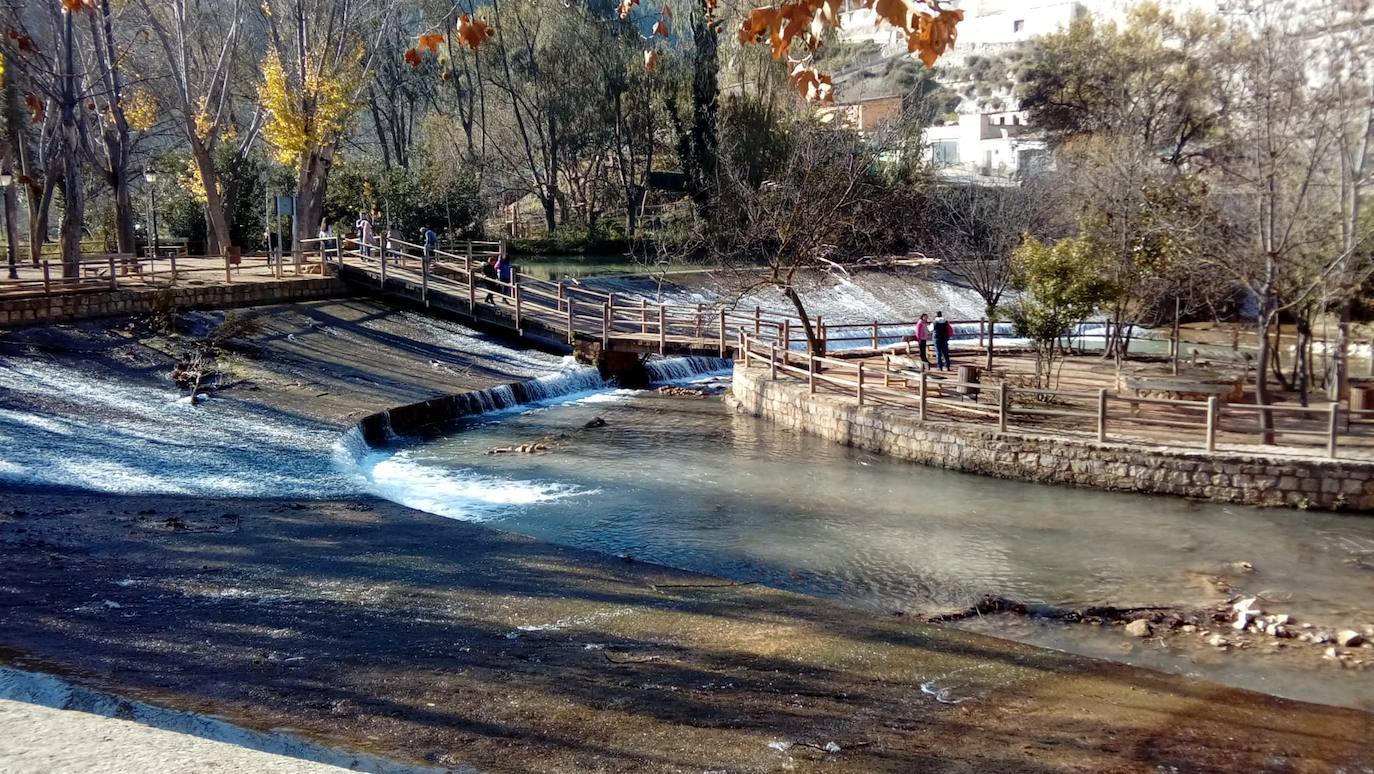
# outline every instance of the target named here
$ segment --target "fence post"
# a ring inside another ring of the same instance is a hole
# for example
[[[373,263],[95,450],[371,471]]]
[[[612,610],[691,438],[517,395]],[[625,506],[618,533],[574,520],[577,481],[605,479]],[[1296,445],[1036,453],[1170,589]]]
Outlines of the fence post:
[[[519,277],[520,275],[518,267],[512,267],[512,293],[514,302],[515,328],[518,335],[523,335],[522,324],[522,298],[520,290]]]
[[[808,388],[810,394],[815,394],[816,390],[815,378],[816,368],[816,356],[812,353],[808,352]]]
[[[876,319],[872,324],[872,328],[871,339],[872,349],[877,350],[879,345],[879,327]]]
[[[659,353],[661,356],[666,354],[667,333],[666,312],[666,306],[661,303],[659,305]]]
[[[755,336],[761,335],[761,309],[757,304],[754,311],[754,330]]]
[[[924,422],[927,418],[927,404],[928,388],[927,384],[928,376],[926,372],[922,371],[920,375],[919,390],[919,419]]]
[[[422,265],[422,282],[421,293],[422,301],[427,308],[429,306],[428,299],[428,289],[429,269],[432,258],[427,258],[422,255],[421,261]]]
[[[640,335],[642,336],[646,335],[647,321],[647,299],[641,296],[640,301],[640,325],[641,323]]]
[[[791,332],[790,327],[790,318],[784,318],[782,325],[782,338],[783,348],[786,353],[790,351]]]
[[[1327,454],[1329,458],[1334,459],[1337,457],[1337,446],[1340,406],[1339,401],[1334,401],[1330,406],[1328,432]]]
[[[111,290],[117,290],[118,286],[118,282],[116,274],[116,264],[114,255],[110,254],[108,257],[108,266]]]
[[[1207,402],[1206,428],[1205,435],[1206,452],[1215,452],[1218,414],[1218,397],[1214,395],[1208,397]]]
[[[745,335],[744,331],[741,327],[738,337],[738,349],[743,353],[744,359],[744,364],[746,368],[750,365],[750,352]]]
[[[979,349],[984,349],[985,332],[984,334],[985,320],[980,319],[978,325],[979,334],[978,345]]]
[[[232,282],[231,266],[229,257],[227,254],[223,256],[224,263],[225,279],[227,284],[231,284]]]
[[[830,350],[822,316],[817,316],[816,321],[816,332],[817,338],[822,344],[823,350],[828,353]]]
[[[177,282],[177,275],[176,254],[174,253],[170,256],[171,276],[171,285],[175,286]]]
[[[1007,429],[1010,389],[1008,383],[1004,382],[999,385],[999,392],[998,431],[1004,433]]]
[[[884,387],[891,387],[891,354],[884,354]]]
[[[475,319],[475,278],[473,273],[472,258],[472,241],[467,239],[465,250],[465,268],[468,288],[469,312]]]
[[[45,296],[51,294],[50,279],[50,268],[49,261],[45,260],[42,263],[43,274],[44,292]]]
[[[726,337],[726,313],[723,307],[719,312],[719,355],[720,359],[725,359],[727,350]]]
[[[609,301],[602,305],[602,324],[601,339],[603,351],[609,348],[609,323],[611,312],[611,307]]]
[[[570,295],[566,300],[567,306],[567,330],[568,342],[570,345],[575,344],[576,340],[575,335],[575,318],[574,307],[575,301]]]
[[[863,362],[857,363],[857,378],[856,395],[859,407],[862,407],[864,402],[864,371]]]
[[[385,248],[382,248],[383,252],[381,252],[379,261],[380,271],[380,288],[384,290],[387,277],[386,267],[388,262],[385,252]]]
[[[1106,441],[1107,413],[1107,391],[1099,387],[1097,398],[1097,441],[1101,443]]]
[[[770,343],[770,380],[777,380],[777,352],[776,343]]]

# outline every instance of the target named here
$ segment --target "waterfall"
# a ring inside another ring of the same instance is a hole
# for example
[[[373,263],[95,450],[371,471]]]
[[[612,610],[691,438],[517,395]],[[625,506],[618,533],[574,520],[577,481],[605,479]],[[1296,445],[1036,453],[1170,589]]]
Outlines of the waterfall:
[[[690,380],[705,376],[717,375],[731,371],[733,367],[733,360],[699,356],[652,359],[644,363],[653,383],[661,383]]]

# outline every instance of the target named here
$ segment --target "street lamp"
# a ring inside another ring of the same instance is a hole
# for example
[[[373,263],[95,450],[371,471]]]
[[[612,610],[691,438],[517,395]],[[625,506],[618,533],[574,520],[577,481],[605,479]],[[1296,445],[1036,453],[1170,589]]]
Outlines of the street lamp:
[[[156,207],[156,191],[155,184],[157,180],[157,173],[151,169],[145,170],[144,177],[148,184],[150,204],[150,235],[152,242],[152,258],[156,259],[159,252],[160,247],[157,230]]]

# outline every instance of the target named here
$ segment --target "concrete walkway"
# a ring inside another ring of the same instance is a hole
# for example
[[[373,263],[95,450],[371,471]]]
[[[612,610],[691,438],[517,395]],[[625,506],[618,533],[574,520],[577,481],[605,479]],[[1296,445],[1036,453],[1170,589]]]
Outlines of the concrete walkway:
[[[124,720],[0,699],[0,770],[12,774],[84,774],[141,773],[173,774],[197,772],[228,774],[326,774],[349,771],[338,767],[253,750],[231,744],[155,728]]]

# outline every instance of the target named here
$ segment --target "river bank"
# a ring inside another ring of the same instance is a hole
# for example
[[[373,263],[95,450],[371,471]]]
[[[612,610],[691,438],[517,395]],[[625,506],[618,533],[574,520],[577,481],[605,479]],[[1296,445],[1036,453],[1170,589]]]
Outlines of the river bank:
[[[216,713],[251,728],[286,727],[323,742],[434,766],[469,764],[496,770],[966,770],[1221,770],[1282,764],[1303,771],[1372,765],[1371,714],[1288,701],[921,624],[807,597],[552,545],[414,511],[376,498],[242,497],[187,494],[196,484],[188,473],[184,491],[159,494],[101,494],[7,487],[0,532],[9,560],[0,571],[0,640],[10,664],[65,674],[80,682],[166,706]],[[207,410],[264,410],[336,434],[366,413],[432,396],[518,380],[548,369],[550,356],[451,342],[449,330],[357,302],[309,305],[268,315],[255,357],[230,362],[231,384]],[[163,341],[70,328],[3,340],[0,354],[154,383],[170,364]],[[84,398],[71,392],[53,400],[53,413]]]

